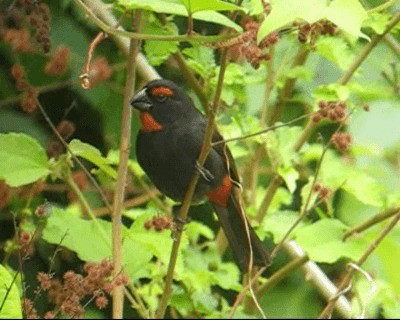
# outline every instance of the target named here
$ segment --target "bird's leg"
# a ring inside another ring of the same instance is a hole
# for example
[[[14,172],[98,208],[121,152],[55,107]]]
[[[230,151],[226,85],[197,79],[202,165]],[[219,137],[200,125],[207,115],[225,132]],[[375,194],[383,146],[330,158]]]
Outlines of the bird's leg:
[[[189,217],[185,218],[187,219],[182,219],[179,217],[179,213],[181,206],[182,205],[176,205],[172,207],[173,219],[173,223],[171,236],[174,241],[176,241],[176,233],[177,231],[181,231],[183,230],[183,226],[191,221],[191,218]]]
[[[214,178],[214,175],[208,170],[204,167],[200,165],[198,161],[196,159],[195,168],[199,173],[207,182],[211,182]]]

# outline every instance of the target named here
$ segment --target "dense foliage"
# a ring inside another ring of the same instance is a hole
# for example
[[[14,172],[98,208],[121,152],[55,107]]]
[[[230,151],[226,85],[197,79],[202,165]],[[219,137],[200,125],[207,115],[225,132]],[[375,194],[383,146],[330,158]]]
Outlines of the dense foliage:
[[[395,0],[301,0],[242,1],[202,0],[58,0],[0,0],[0,318],[109,318],[114,312],[110,302],[115,289],[125,287],[124,318],[160,316],[161,297],[169,299],[166,316],[175,318],[256,317],[325,317],[331,314],[329,297],[342,295],[332,314],[337,317],[395,318],[400,316],[400,228],[396,224],[400,218],[400,111],[399,107],[400,5]],[[190,208],[191,222],[185,225],[178,253],[170,298],[165,287],[174,235],[172,212],[173,203],[154,188],[135,160],[135,137],[140,126],[137,115],[133,113],[127,181],[124,185],[118,170],[120,159],[120,140],[124,142],[122,109],[131,94],[124,81],[133,81],[132,65],[137,71],[135,91],[153,78],[159,76],[175,81],[191,95],[199,109],[212,118],[232,151],[242,179],[244,204],[251,223],[273,255],[272,264],[248,288],[249,278],[241,275],[224,240],[210,206],[206,202]],[[122,220],[122,272],[114,263],[113,239],[118,239],[111,218],[115,191],[122,183],[124,190]],[[134,60],[128,58],[129,45],[140,48],[140,57]]]

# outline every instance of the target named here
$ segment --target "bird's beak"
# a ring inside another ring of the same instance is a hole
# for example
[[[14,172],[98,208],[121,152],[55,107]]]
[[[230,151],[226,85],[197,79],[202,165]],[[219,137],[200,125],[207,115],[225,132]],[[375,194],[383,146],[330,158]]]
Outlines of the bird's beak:
[[[151,109],[152,105],[152,104],[148,97],[146,93],[146,89],[144,88],[136,93],[131,99],[130,101],[130,105],[135,108],[142,112],[147,112]]]

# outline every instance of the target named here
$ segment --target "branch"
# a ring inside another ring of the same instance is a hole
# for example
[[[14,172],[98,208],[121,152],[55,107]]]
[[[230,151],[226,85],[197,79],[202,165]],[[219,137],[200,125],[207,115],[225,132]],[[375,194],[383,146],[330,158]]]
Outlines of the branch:
[[[142,34],[133,32],[129,32],[119,28],[117,29],[105,23],[100,19],[96,15],[82,0],[74,0],[78,5],[86,11],[86,12],[92,19],[95,24],[106,33],[123,37],[128,38],[139,40],[146,40],[169,41],[193,42],[208,43],[217,42],[230,39],[237,37],[240,34],[218,35],[214,35],[204,36],[190,33],[185,35],[166,35],[146,34]]]
[[[125,194],[125,189],[127,177],[127,171],[130,148],[132,109],[130,106],[129,101],[132,95],[136,80],[135,76],[136,72],[135,63],[135,59],[138,52],[139,44],[137,40],[131,38],[127,66],[127,71],[124,98],[123,106],[122,125],[120,152],[120,158],[114,196],[114,205],[112,219],[113,258],[114,268],[114,275],[120,274],[122,267],[122,252],[121,248],[122,242],[122,213]],[[121,319],[123,315],[124,289],[123,286],[117,286],[113,292],[113,319]],[[134,18],[132,20],[134,24],[132,29],[136,30],[139,26],[141,15],[141,11],[137,11]]]
[[[309,261],[302,265],[303,271],[307,278],[307,280],[311,281],[318,290],[327,300],[335,294],[339,290],[330,280],[317,264],[311,261]],[[340,296],[335,303],[331,306],[335,307],[337,312],[344,318],[351,318],[351,314],[352,310],[350,302],[344,297]],[[288,241],[283,244],[284,249],[288,254],[294,258],[299,258],[304,256],[305,252],[299,247],[295,241]]]
[[[199,165],[203,166],[210,150],[212,146],[211,144],[215,123],[215,117],[218,109],[220,98],[222,92],[223,80],[227,64],[226,54],[226,50],[224,50],[221,56],[221,64],[217,87],[212,107],[208,116],[208,121],[202,146],[198,160]],[[157,310],[156,318],[160,319],[163,318],[166,310],[171,290],[173,278],[182,232],[182,228],[178,228],[176,232],[170,257],[168,269],[165,284],[164,292]],[[195,170],[195,174],[190,182],[184,197],[178,216],[179,221],[186,221],[187,219],[188,212],[191,202],[199,177],[199,172]]]
[[[319,316],[320,320],[321,319],[329,318],[332,312],[335,302],[339,299],[343,297],[344,290],[350,286],[352,278],[354,274],[357,269],[355,268],[350,268],[346,274],[338,287],[336,292],[331,296],[329,302]],[[399,210],[390,223],[383,229],[375,240],[368,248],[361,257],[356,263],[359,268],[367,259],[370,255],[378,246],[387,235],[396,225],[400,219],[400,212]]]
[[[75,0],[75,3],[86,11],[90,16],[90,13],[95,14],[98,19],[103,23],[112,26],[117,25],[118,21],[113,14],[101,0],[85,0],[85,4],[80,0]],[[160,78],[160,76],[154,68],[150,65],[146,59],[143,54],[139,53],[136,57],[136,67],[137,71],[144,80],[149,81],[155,79]],[[115,34],[110,34],[111,38],[115,41],[116,44],[125,55],[128,56],[129,50],[129,39],[123,36]],[[117,29],[120,31],[125,31],[121,26]]]
[[[372,217],[366,221],[358,225],[354,226],[345,233],[343,237],[343,241],[344,241],[348,238],[354,234],[361,232],[378,223],[381,222],[386,219],[391,217],[396,214],[400,212],[400,208],[390,208]]]

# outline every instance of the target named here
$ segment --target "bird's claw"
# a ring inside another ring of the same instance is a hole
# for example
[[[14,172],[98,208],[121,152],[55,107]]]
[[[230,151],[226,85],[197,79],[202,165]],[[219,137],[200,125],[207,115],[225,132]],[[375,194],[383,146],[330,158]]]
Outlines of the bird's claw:
[[[183,230],[184,225],[190,222],[192,218],[188,217],[185,219],[181,219],[180,217],[174,216],[173,221],[171,237],[172,237],[173,241],[177,241],[177,238],[176,233],[178,232],[182,232]]]
[[[207,182],[211,182],[214,178],[214,175],[208,170],[204,167],[200,165],[198,161],[196,159],[195,168],[199,173]]]

